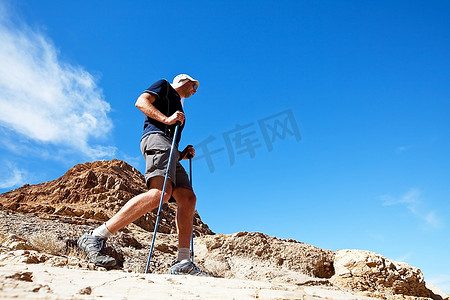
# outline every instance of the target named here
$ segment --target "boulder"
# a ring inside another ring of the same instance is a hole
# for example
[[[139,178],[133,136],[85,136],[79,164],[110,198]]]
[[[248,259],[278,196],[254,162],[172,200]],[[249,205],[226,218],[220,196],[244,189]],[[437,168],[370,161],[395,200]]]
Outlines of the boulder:
[[[426,287],[424,277],[420,269],[411,266],[405,263],[392,261],[380,255],[373,252],[361,250],[338,250],[335,255],[334,264],[335,274],[331,279],[334,284],[340,287],[355,291],[364,296],[376,297],[386,299],[405,299],[409,299],[408,296],[423,297],[427,298],[432,296],[432,292]]]
[[[321,249],[298,241],[281,239],[258,232],[240,232],[233,234],[220,234],[198,237],[196,247],[196,261],[207,268],[215,277],[238,278],[254,280],[262,280],[303,283],[307,280],[316,284],[328,284],[328,280],[334,273],[333,265],[334,253],[330,250]]]

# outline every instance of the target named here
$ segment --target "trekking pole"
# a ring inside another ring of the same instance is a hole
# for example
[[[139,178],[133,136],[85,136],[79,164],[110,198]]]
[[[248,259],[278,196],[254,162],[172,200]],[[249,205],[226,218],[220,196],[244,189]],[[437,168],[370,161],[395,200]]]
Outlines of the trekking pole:
[[[191,261],[194,262],[194,231],[194,227],[192,227],[191,244]],[[192,157],[189,153],[189,174],[190,184],[192,188]]]
[[[176,123],[175,132],[174,134],[170,152],[168,164],[166,170],[163,187],[159,205],[157,214],[157,218],[155,224],[154,230],[151,247],[149,254],[145,271],[145,273],[148,273],[149,268],[152,254],[153,252],[155,240],[156,238],[159,221],[164,198],[165,192],[167,185],[168,177],[173,156],[175,146],[177,138],[179,127],[181,123],[178,120]]]

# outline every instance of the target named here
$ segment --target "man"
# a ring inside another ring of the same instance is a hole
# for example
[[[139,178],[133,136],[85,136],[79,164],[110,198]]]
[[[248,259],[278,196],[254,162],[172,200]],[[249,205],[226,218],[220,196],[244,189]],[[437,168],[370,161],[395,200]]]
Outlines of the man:
[[[170,150],[177,120],[181,123],[176,145],[178,145],[185,122],[185,116],[182,105],[184,100],[196,93],[199,82],[186,74],[181,74],[175,77],[172,84],[165,80],[159,80],[153,84],[138,97],[135,106],[145,114],[144,129],[140,147],[146,163],[145,179],[148,191],[132,198],[108,221],[94,230],[82,236],[78,241],[78,246],[86,252],[90,260],[98,266],[111,267],[115,265],[116,261],[105,253],[105,243],[107,238],[146,213],[158,207],[161,198],[165,172],[168,163]],[[175,151],[164,196],[164,203],[172,197],[177,201],[177,227],[179,243],[178,248],[177,261],[169,270],[169,274],[176,274],[207,275],[189,260],[190,256],[190,246],[196,197],[194,193],[187,174],[177,159],[181,152]],[[195,156],[194,148],[189,148],[186,155],[179,159],[185,159],[189,156]]]

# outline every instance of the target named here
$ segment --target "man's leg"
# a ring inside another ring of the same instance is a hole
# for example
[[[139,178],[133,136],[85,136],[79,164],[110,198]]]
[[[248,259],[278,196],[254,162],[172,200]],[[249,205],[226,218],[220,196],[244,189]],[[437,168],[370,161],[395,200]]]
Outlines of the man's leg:
[[[180,187],[181,188],[175,188],[173,195],[177,203],[177,227],[179,242],[179,248],[189,248],[190,246],[193,224],[193,218],[196,202],[196,197],[193,191],[189,189]]]
[[[190,260],[190,255],[189,248],[191,239],[193,224],[193,217],[196,201],[196,197],[194,193],[191,189],[179,187],[174,189],[173,196],[177,203],[177,226],[179,242],[179,248],[177,260],[178,262],[169,269],[169,274],[180,275],[186,275],[186,274],[198,276],[210,276],[205,272],[203,271]]]
[[[114,266],[116,263],[115,259],[107,255],[105,249],[106,238],[137,219],[146,213],[159,206],[159,203],[161,198],[164,179],[163,177],[155,177],[150,179],[149,186],[149,191],[136,196],[129,200],[119,211],[119,212],[104,224],[95,229],[93,232],[89,232],[83,235],[78,241],[78,246],[85,251],[90,261],[99,266],[110,267]],[[164,198],[164,202],[168,201],[170,197],[172,189],[172,183],[168,181]]]
[[[161,198],[164,179],[163,177],[155,177],[150,179],[149,190],[146,192],[136,196],[129,200],[111,219],[106,222],[107,229],[113,234],[122,228],[138,219],[146,213],[158,207]],[[168,201],[172,192],[172,183],[168,180],[164,198],[164,202]]]

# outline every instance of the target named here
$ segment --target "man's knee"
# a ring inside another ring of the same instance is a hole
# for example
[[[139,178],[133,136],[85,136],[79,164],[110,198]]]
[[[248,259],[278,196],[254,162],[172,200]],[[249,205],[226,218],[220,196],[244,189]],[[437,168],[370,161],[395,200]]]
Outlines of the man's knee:
[[[162,177],[155,177],[150,179],[148,185],[149,185],[149,189],[146,193],[151,197],[156,197],[161,200],[161,196],[163,192],[162,190],[163,188],[164,178]],[[165,190],[163,202],[167,202],[171,197],[172,191],[172,183],[168,180],[167,185]]]
[[[149,201],[153,201],[151,200],[156,199],[160,200],[161,199],[162,191],[158,189],[154,188],[152,189],[151,189],[146,192],[145,191],[145,195],[148,200]],[[163,202],[166,203],[171,198],[171,194],[170,193],[166,191],[164,194],[164,197]]]
[[[196,202],[197,199],[195,194],[193,192],[191,193],[187,196],[187,200],[190,204],[195,206]]]
[[[179,195],[178,199],[176,199],[178,204],[184,206],[186,206],[195,207],[197,198],[196,199],[196,195],[193,192],[189,190],[184,192]]]
[[[170,200],[171,196],[171,194],[166,192],[164,195],[164,197],[163,202],[166,203]],[[160,198],[159,199],[162,197],[160,195]],[[161,195],[162,193],[159,194]]]

